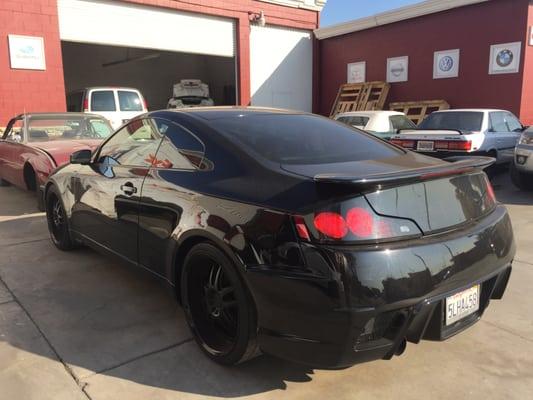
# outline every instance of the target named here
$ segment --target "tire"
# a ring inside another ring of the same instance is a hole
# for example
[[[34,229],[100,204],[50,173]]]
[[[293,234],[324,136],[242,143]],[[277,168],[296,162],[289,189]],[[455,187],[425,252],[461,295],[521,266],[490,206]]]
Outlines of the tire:
[[[45,205],[48,228],[52,242],[59,249],[63,251],[70,251],[77,247],[71,236],[68,224],[68,221],[64,206],[58,191],[55,186],[51,186],[46,193]]]
[[[0,187],[5,187],[10,186],[10,183],[1,178],[0,179]]]
[[[210,243],[200,243],[192,248],[185,258],[182,269],[181,278],[181,298],[187,321],[197,343],[203,352],[212,360],[223,365],[234,365],[250,359],[258,355],[259,351],[257,344],[257,322],[255,307],[249,293],[237,271],[233,262],[221,251]]]
[[[513,161],[510,166],[510,176],[512,181],[515,186],[521,190],[528,191],[533,191],[533,174],[527,174],[519,171],[516,167],[515,163]]]

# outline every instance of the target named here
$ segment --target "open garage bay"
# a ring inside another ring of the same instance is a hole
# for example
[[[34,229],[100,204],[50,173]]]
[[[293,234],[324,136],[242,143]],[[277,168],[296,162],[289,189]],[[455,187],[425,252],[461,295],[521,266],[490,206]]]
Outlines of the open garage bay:
[[[233,368],[224,368],[211,362],[198,350],[189,333],[181,310],[170,293],[148,275],[86,249],[64,254],[49,242],[44,215],[36,211],[33,195],[11,187],[0,187],[0,394],[0,398],[79,399],[176,399],[212,397],[288,398],[383,399],[394,397],[415,399],[486,398],[524,399],[530,397],[533,380],[533,331],[531,286],[533,282],[533,206],[533,195],[517,191],[504,173],[495,179],[497,197],[508,206],[513,220],[518,249],[510,284],[503,301],[493,301],[480,323],[444,343],[428,342],[409,346],[403,356],[335,371],[317,370],[265,356]]]

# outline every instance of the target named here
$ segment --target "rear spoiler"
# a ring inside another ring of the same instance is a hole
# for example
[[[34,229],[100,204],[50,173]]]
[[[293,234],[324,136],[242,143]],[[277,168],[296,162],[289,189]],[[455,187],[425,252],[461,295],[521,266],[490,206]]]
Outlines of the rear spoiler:
[[[350,174],[318,174],[314,176],[314,181],[318,183],[353,185],[362,190],[375,189],[379,189],[390,186],[397,186],[401,184],[411,183],[441,178],[441,177],[465,174],[477,170],[482,170],[493,164],[496,160],[490,157],[474,156],[476,157],[460,156],[455,157],[450,157],[444,160],[451,162],[447,165],[416,168],[380,174],[375,174],[362,177],[358,177]]]
[[[407,128],[403,129],[398,129],[397,132],[398,134],[402,134],[402,132],[407,133],[415,133],[418,131],[430,131],[449,132],[459,133],[460,135],[464,135],[464,132],[456,129],[430,129],[410,128]]]

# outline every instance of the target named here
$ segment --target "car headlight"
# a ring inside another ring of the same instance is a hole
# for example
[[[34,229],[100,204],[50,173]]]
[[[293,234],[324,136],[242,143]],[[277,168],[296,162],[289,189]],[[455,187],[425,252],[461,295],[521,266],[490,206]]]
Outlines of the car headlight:
[[[533,145],[533,132],[525,132],[520,136],[519,143],[520,144],[529,145]]]

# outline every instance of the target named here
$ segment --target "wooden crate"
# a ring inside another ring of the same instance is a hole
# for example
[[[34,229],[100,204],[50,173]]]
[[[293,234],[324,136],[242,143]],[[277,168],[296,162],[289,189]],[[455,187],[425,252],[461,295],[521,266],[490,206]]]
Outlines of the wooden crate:
[[[449,103],[444,100],[429,100],[427,101],[396,102],[389,104],[389,109],[393,111],[397,111],[405,113],[409,119],[411,119],[414,123],[418,125],[426,116],[435,111],[449,109],[450,107]]]
[[[389,83],[376,81],[377,82],[371,82],[352,84],[345,84],[341,85],[331,111],[330,115],[332,118],[335,114],[352,111],[371,110],[379,110],[383,109],[390,87]]]

